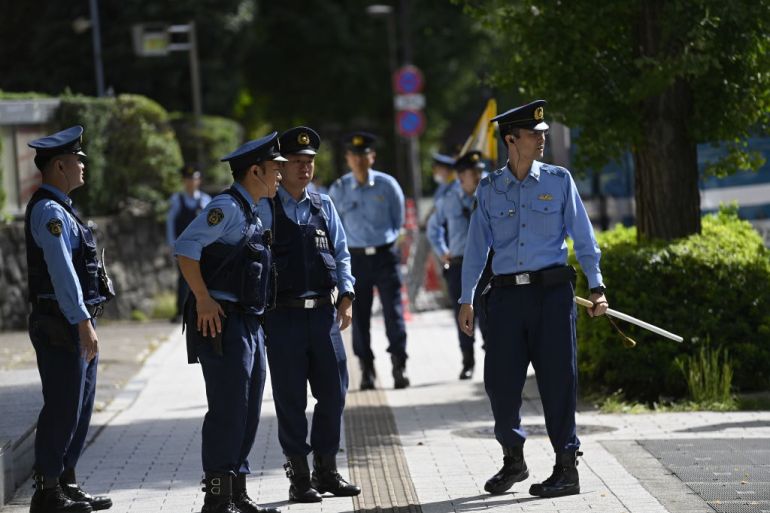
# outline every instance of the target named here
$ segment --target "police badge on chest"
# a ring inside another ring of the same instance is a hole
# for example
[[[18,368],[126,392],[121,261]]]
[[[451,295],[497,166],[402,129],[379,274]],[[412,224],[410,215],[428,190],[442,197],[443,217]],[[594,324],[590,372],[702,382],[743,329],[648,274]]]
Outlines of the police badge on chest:
[[[324,230],[318,229],[317,228],[315,237],[315,241],[317,249],[322,250],[329,251],[329,245],[327,236]]]

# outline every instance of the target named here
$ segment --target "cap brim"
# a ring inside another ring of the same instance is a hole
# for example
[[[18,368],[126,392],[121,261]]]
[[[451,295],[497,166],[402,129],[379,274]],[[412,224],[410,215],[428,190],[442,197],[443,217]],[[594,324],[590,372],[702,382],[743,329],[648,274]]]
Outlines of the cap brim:
[[[540,131],[544,131],[549,129],[549,125],[548,124],[544,122],[540,122],[531,129],[533,130]]]
[[[307,149],[300,150],[298,151],[292,152],[292,154],[298,154],[311,155],[315,155],[318,153],[314,150],[309,148]]]
[[[74,153],[74,154],[82,156],[87,156],[87,154],[86,154],[82,151],[78,151]]]
[[[266,160],[273,161],[281,162],[285,162],[289,161],[285,158],[279,155],[279,156],[274,157]]]

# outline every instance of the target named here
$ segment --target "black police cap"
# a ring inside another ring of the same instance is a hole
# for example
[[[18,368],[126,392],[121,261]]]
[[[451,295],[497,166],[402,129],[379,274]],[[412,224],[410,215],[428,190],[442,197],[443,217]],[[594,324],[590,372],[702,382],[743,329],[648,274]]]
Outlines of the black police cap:
[[[360,131],[349,133],[344,139],[346,147],[346,149],[354,153],[366,153],[372,151],[374,146],[377,141],[377,137],[371,133]]]
[[[252,165],[260,163],[264,161],[287,161],[281,155],[277,132],[275,131],[261,138],[249,141],[238,148],[229,154],[221,158],[221,162],[228,162],[232,171],[240,171],[247,168]]]
[[[456,160],[451,156],[439,153],[433,153],[432,158],[434,164],[440,165],[452,168],[455,166]]]
[[[485,166],[482,157],[482,152],[475,150],[467,152],[458,158],[455,164],[455,168],[460,172],[470,169],[483,169]]]
[[[200,178],[201,172],[194,166],[189,164],[185,164],[180,169],[180,175],[184,178]]]
[[[505,112],[493,118],[492,121],[497,121],[500,127],[519,128],[524,128],[534,130],[543,131],[548,129],[549,125],[544,122],[544,106],[548,103],[544,100],[537,100],[530,103],[515,108]]]
[[[86,156],[82,149],[82,141],[83,127],[79,125],[75,125],[51,135],[28,142],[29,147],[35,149],[36,155],[34,160],[37,167],[41,170],[45,167],[45,164],[55,156],[67,154],[74,154]]]
[[[282,155],[298,154],[315,155],[319,149],[321,141],[319,135],[311,128],[303,126],[299,126],[286,130],[279,138],[281,151]]]

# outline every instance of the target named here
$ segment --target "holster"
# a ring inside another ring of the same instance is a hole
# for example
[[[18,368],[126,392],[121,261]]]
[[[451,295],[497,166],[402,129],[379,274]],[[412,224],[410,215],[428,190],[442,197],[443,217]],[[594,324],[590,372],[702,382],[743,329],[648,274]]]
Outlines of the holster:
[[[223,325],[222,332],[217,333],[212,336],[208,335],[204,336],[197,328],[197,313],[196,302],[191,293],[185,303],[183,321],[183,332],[186,332],[186,338],[188,357],[188,363],[193,364],[198,362],[198,350],[201,344],[210,344],[213,348],[214,353],[218,356],[223,356],[222,337],[224,330],[225,318],[220,318]]]
[[[36,323],[37,327],[46,338],[49,345],[63,348],[71,352],[77,352],[77,346],[78,340],[74,333],[74,327],[59,313],[46,313],[39,311],[35,311],[32,322]]]

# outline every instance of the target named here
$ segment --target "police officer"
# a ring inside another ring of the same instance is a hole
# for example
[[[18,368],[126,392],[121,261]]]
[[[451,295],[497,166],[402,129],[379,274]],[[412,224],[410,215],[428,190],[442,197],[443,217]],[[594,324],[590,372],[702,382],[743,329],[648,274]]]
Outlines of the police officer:
[[[346,137],[346,161],[352,171],[332,183],[329,194],[339,212],[348,241],[352,271],[355,278],[355,290],[356,300],[353,305],[353,341],[354,353],[359,359],[362,371],[361,390],[373,389],[375,385],[374,355],[371,349],[370,326],[374,286],[378,289],[384,315],[395,388],[400,389],[410,385],[406,372],[406,336],[401,295],[401,279],[399,274],[400,254],[396,241],[404,221],[404,198],[402,190],[394,178],[384,173],[372,169],[375,159],[374,145],[377,137],[365,132],[355,132]]]
[[[446,193],[451,186],[456,182],[457,178],[455,167],[456,160],[450,156],[435,152],[432,156],[432,168],[433,178],[437,185],[436,191],[434,193],[434,209],[438,202]]]
[[[99,349],[94,319],[100,314],[106,292],[100,288],[96,242],[91,231],[75,213],[69,193],[84,184],[84,153],[81,148],[83,127],[75,126],[32,142],[27,145],[36,150],[35,164],[42,173],[42,184],[29,201],[25,216],[25,232],[28,272],[29,299],[32,304],[29,326],[30,337],[36,352],[44,403],[39,416],[35,438],[34,492],[30,509],[30,513],[85,512],[110,508],[113,502],[107,497],[89,495],[76,484],[75,468],[83,449],[94,404]]]
[[[166,220],[166,234],[168,243],[173,255],[174,244],[177,238],[192,221],[206,206],[211,200],[210,196],[204,192],[200,191],[201,173],[194,167],[190,165],[185,165],[179,170],[183,180],[183,191],[176,192],[169,200],[169,209]],[[180,270],[178,274],[176,312],[170,321],[176,323],[180,321],[185,299],[189,290]]]
[[[273,512],[278,510],[260,508],[249,497],[246,490],[246,474],[251,473],[247,458],[254,441],[259,421],[266,369],[264,343],[261,319],[268,305],[268,290],[272,287],[271,234],[256,215],[259,198],[274,197],[284,159],[280,154],[277,133],[273,132],[265,137],[248,142],[223,158],[230,165],[234,180],[232,186],[214,198],[176,240],[175,249],[181,271],[192,292],[184,314],[187,337],[189,363],[200,362],[206,386],[208,406],[202,429],[202,457],[205,497],[202,513]]]
[[[329,492],[337,496],[356,496],[361,489],[346,482],[337,471],[336,456],[340,446],[341,424],[348,382],[345,350],[340,331],[349,327],[354,296],[354,280],[350,271],[350,257],[340,219],[328,195],[308,191],[314,172],[314,161],[321,142],[318,134],[309,127],[300,126],[288,130],[280,136],[281,153],[287,160],[275,203],[273,255],[277,270],[276,308],[266,316],[267,352],[279,429],[279,441],[288,461],[285,467],[291,482],[289,499],[298,502],[317,502],[322,500],[321,494]],[[308,381],[316,401],[309,445],[307,441],[308,427],[305,414]],[[306,457],[313,451],[314,470],[311,478]],[[331,293],[335,287],[339,290],[335,308]]]
[[[462,295],[459,322],[467,334],[472,334],[474,310],[472,304],[475,295],[481,292],[476,286],[488,251],[494,249],[491,288],[486,299],[488,321],[484,379],[495,421],[495,436],[503,448],[504,463],[500,471],[487,481],[485,488],[489,493],[502,493],[529,476],[522,449],[527,436],[520,423],[521,394],[529,362],[533,364],[543,405],[547,430],[557,458],[552,475],[542,483],[530,486],[530,495],[553,497],[580,493],[577,460],[580,442],[576,434],[575,417],[577,386],[577,369],[575,332],[576,308],[573,302],[575,270],[567,265],[566,235],[573,238],[575,253],[591,289],[592,315],[603,315],[607,307],[599,264],[600,253],[591,224],[572,178],[566,169],[541,162],[548,126],[544,121],[544,100],[538,100],[496,116],[500,135],[508,150],[508,164],[482,180],[477,191],[477,209],[472,213],[462,269]]]
[[[435,252],[442,261],[444,268],[444,277],[447,283],[450,299],[453,305],[456,319],[460,309],[459,301],[462,292],[461,281],[462,262],[465,249],[469,222],[475,199],[475,191],[480,181],[484,165],[481,152],[472,150],[459,157],[455,164],[459,179],[451,185],[437,204],[435,214],[429,219],[428,230],[428,238]],[[462,356],[462,367],[459,379],[464,380],[472,378],[475,365],[474,344],[474,335],[468,335],[464,333],[458,321],[458,334]],[[478,307],[479,300],[477,297],[475,312],[477,317],[483,315],[483,308]],[[486,322],[479,322],[484,337]]]

